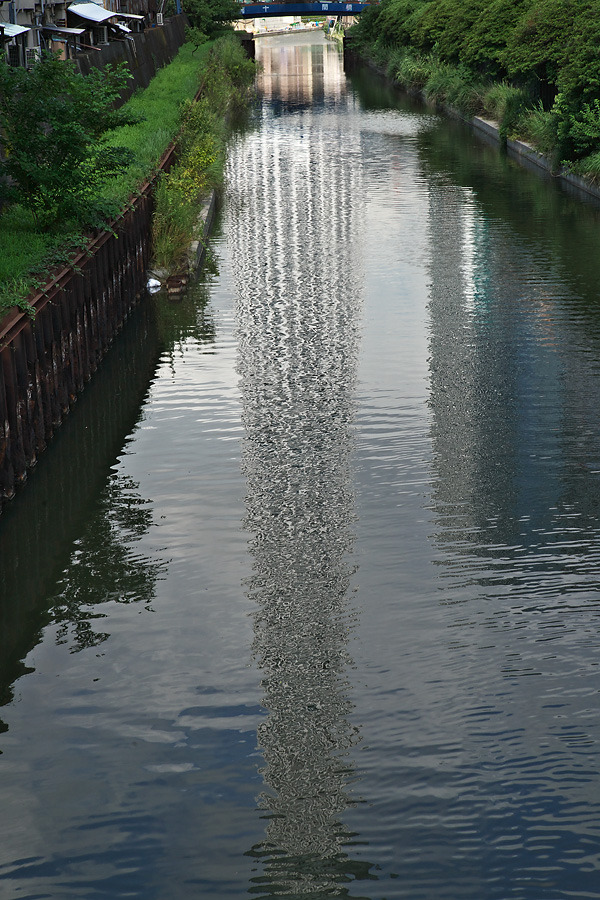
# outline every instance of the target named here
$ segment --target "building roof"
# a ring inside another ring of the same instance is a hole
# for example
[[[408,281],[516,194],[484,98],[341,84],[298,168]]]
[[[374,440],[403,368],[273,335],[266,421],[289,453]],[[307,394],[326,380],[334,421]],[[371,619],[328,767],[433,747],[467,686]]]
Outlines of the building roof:
[[[0,27],[4,32],[4,36],[9,38],[13,38],[22,34],[32,29],[22,26],[6,23],[0,23]]]
[[[85,33],[85,29],[81,28],[73,28],[58,26],[52,24],[43,26],[43,31],[52,33],[54,32],[74,36],[79,36]]]
[[[112,11],[106,9],[93,2],[85,2],[81,3],[73,3],[68,7],[68,11],[84,19],[97,23],[101,23],[112,18],[117,14]]]

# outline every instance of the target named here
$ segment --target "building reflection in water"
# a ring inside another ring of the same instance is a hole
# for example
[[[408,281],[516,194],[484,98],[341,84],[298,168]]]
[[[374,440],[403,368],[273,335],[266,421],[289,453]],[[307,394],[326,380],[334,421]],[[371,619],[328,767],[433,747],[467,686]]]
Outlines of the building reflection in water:
[[[256,38],[256,57],[261,67],[257,77],[257,88],[262,98],[275,104],[276,109],[279,103],[309,104],[313,106],[321,101],[338,102],[347,92],[347,82],[343,74],[338,46],[334,43],[310,43],[316,39],[314,35],[307,36],[306,43],[302,43],[301,35],[295,35],[293,45],[284,39],[273,37]]]
[[[349,603],[353,572],[354,506],[351,471],[353,404],[360,322],[360,292],[356,226],[359,168],[331,152],[340,145],[338,136],[330,143],[316,113],[298,113],[295,142],[278,131],[276,118],[260,135],[248,135],[230,155],[228,181],[231,207],[237,207],[228,224],[236,270],[240,385],[244,421],[243,466],[247,483],[246,520],[253,571],[246,589],[256,603],[254,654],[262,673],[263,703],[268,713],[258,732],[258,745],[264,757],[264,790],[258,801],[266,823],[266,839],[247,852],[258,861],[250,892],[264,896],[344,896],[347,883],[369,876],[369,864],[349,858],[353,837],[343,825],[343,812],[351,802],[353,775],[348,753],[359,736],[351,721],[352,708],[347,677],[352,614]]]
[[[493,343],[501,337],[510,346],[514,319],[499,320],[490,283],[492,261],[488,255],[485,224],[468,189],[433,181],[430,199],[430,239],[435,250],[431,256],[430,328],[430,405],[432,412],[432,440],[437,476],[434,488],[434,505],[441,518],[440,538],[459,545],[465,534],[477,526],[475,521],[503,511],[503,520],[514,518],[516,500],[512,475],[515,451],[513,404],[515,370],[506,355],[494,353]]]

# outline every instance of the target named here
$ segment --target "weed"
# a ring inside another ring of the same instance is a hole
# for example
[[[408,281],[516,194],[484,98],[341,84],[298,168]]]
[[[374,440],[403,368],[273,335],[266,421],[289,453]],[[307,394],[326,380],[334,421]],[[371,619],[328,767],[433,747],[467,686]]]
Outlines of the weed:
[[[195,104],[185,103],[181,109],[182,132],[179,139],[181,151],[180,160],[168,175],[161,176],[155,195],[155,211],[153,225],[153,250],[155,267],[172,273],[182,266],[196,230],[200,203],[209,192],[221,183],[225,156],[228,114],[231,109],[247,102],[247,91],[254,78],[254,65],[247,59],[237,40],[224,38],[216,42],[210,56],[202,99]]]

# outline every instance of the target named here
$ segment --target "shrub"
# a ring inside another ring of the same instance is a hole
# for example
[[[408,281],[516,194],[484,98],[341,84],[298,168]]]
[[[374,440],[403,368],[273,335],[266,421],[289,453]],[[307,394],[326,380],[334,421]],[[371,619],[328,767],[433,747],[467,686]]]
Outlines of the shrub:
[[[597,184],[600,183],[600,150],[592,153],[580,161],[576,163],[571,167],[573,171],[589,179]]]
[[[432,57],[405,51],[396,62],[395,69],[395,77],[402,84],[413,89],[421,90],[425,87],[434,65],[434,61]]]
[[[173,62],[159,71],[146,89],[133,95],[124,106],[128,120],[136,119],[136,123],[116,128],[104,137],[106,145],[126,146],[134,158],[128,168],[102,185],[101,192],[116,207],[121,208],[145,179],[153,173],[160,157],[181,126],[181,103],[196,93],[210,48],[210,44],[195,53],[189,45],[184,45]],[[31,210],[16,203],[5,206],[0,215],[0,316],[13,305],[21,305],[31,290],[45,277],[44,273],[57,264],[67,262],[73,249],[81,245],[82,228],[75,222],[61,219],[52,230],[42,231]]]
[[[519,132],[524,118],[531,108],[529,97],[525,90],[502,81],[494,84],[486,90],[484,98],[485,109],[490,112],[499,124],[500,137],[505,140]]]
[[[540,100],[538,103],[522,120],[521,127],[524,137],[530,141],[542,153],[546,155],[554,161],[556,146],[556,131],[554,121],[551,112],[545,110]]]
[[[118,126],[134,120],[124,109],[116,110],[112,107],[130,75],[124,66],[94,70],[87,76],[80,75],[71,64],[65,63],[50,54],[46,54],[29,69],[8,67],[0,58],[0,141],[5,152],[0,159],[0,187],[2,199],[21,203],[32,211],[42,229],[46,231],[62,219],[74,220],[83,226],[97,226],[115,212],[114,205],[101,192],[102,183],[123,171],[131,161],[132,154],[125,147],[107,144],[103,136]]]
[[[201,199],[220,183],[224,161],[227,131],[226,118],[231,108],[241,104],[254,77],[254,64],[247,58],[236,38],[222,38],[215,43],[206,72],[203,98],[196,104],[188,102],[181,107],[182,134],[180,138],[181,158],[168,175],[161,176],[157,189],[153,227],[153,244],[154,264],[158,268],[173,272],[182,266],[195,231]]]

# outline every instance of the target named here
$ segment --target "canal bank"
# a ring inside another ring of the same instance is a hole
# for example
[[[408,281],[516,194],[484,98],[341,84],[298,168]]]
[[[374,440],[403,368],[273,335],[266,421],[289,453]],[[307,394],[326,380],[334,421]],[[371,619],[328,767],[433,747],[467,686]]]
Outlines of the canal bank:
[[[592,181],[571,172],[562,165],[558,168],[532,145],[524,141],[503,137],[500,124],[492,119],[481,116],[466,116],[458,110],[447,104],[429,101],[423,91],[416,89],[411,89],[406,91],[409,96],[419,98],[425,107],[432,108],[464,123],[485,140],[492,143],[525,168],[557,180],[567,190],[583,198],[592,198],[600,201],[600,187]],[[345,71],[350,72],[358,65],[366,65],[397,90],[407,90],[396,81],[389,78],[385,70],[366,54],[360,54],[344,36],[343,47]]]
[[[34,316],[16,308],[3,317],[0,325],[0,513],[4,501],[12,499],[18,487],[26,481],[29,470],[33,467],[98,366],[128,316],[145,291],[151,255],[151,242],[153,181],[147,181],[119,218],[110,223],[110,229],[99,233],[74,257],[29,298]],[[168,172],[173,164],[177,147],[172,143],[159,161],[158,171]]]
[[[179,133],[159,161],[151,179],[138,188],[120,216],[89,240],[83,249],[28,298],[33,316],[15,307],[0,323],[0,502],[11,499],[83,389],[130,312],[145,291],[152,252],[156,253],[159,240],[168,268],[165,274],[169,293],[178,293],[189,269],[201,264],[216,202],[212,185],[218,181],[217,169],[224,153],[227,108],[241,101],[245,77],[242,51],[236,46],[229,50],[223,41],[212,50],[193,103],[177,115],[181,118]],[[190,242],[193,246],[186,258],[184,274],[180,272],[180,259]],[[202,207],[200,203],[208,194],[210,198]],[[167,279],[172,271],[180,274]]]

